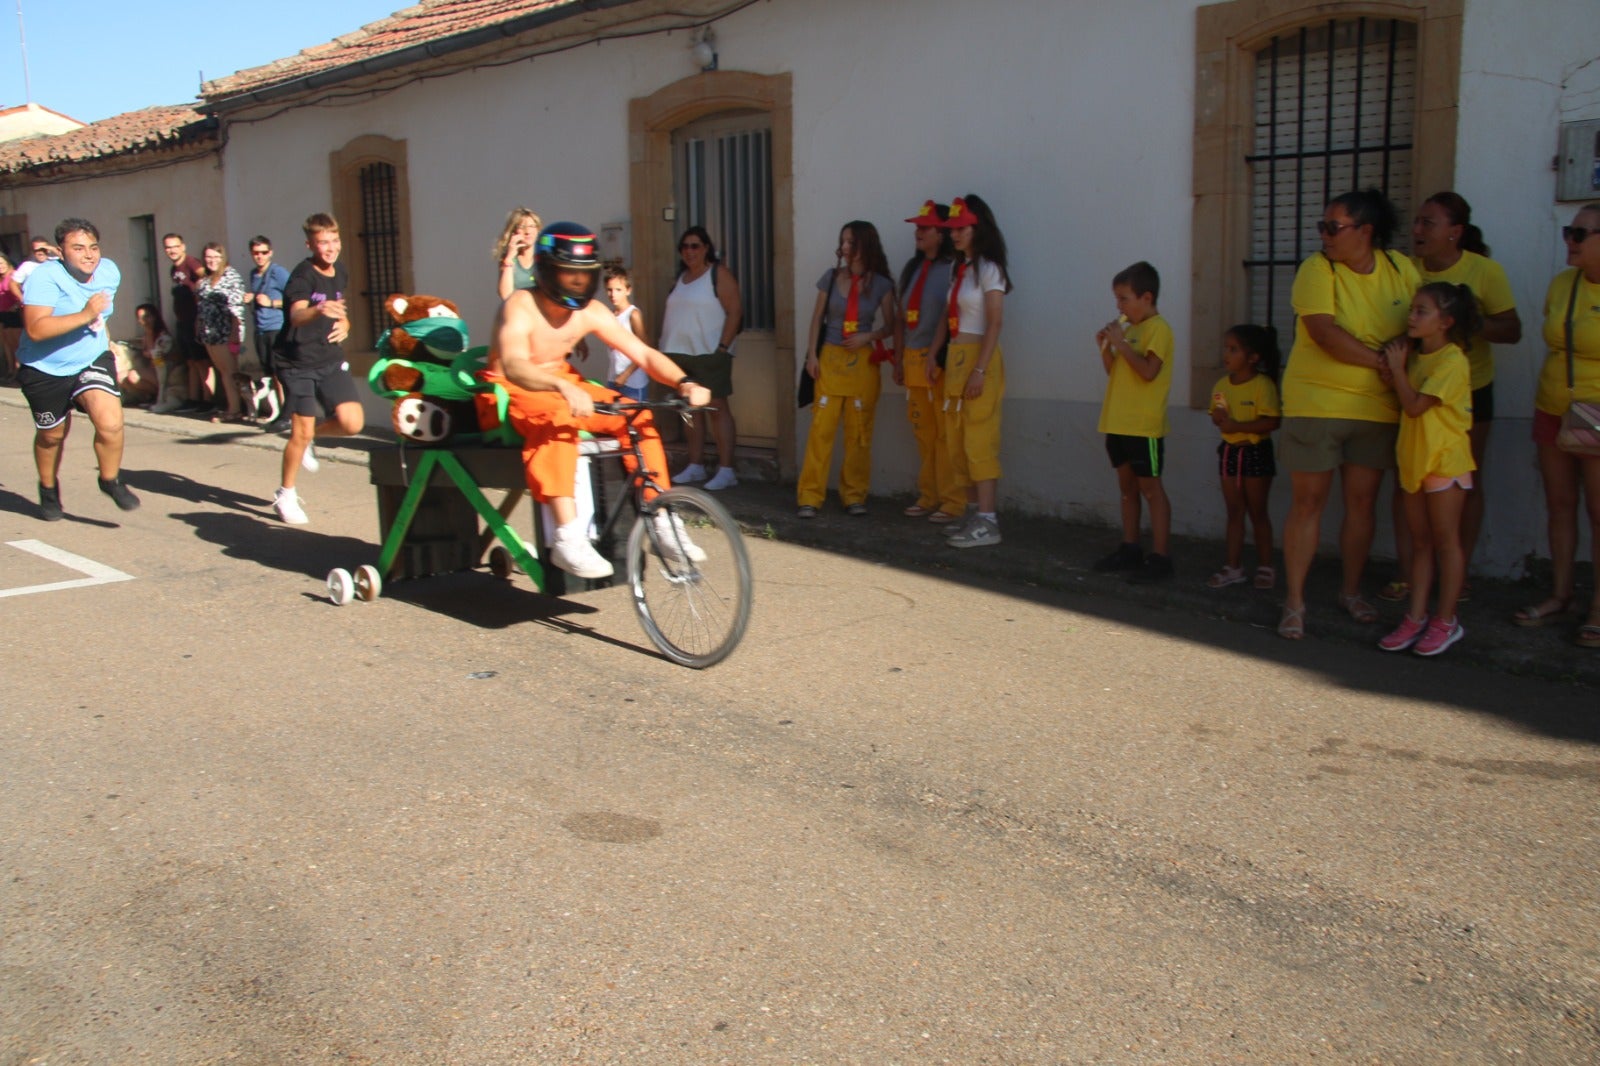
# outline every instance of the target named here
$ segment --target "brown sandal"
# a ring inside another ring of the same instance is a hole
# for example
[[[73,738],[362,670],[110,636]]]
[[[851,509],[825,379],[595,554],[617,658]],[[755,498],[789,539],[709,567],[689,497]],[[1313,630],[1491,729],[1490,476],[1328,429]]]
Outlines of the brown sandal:
[[[1512,620],[1515,625],[1526,628],[1539,628],[1569,617],[1572,613],[1571,597],[1551,597],[1547,600],[1523,608],[1515,613]],[[1546,608],[1546,604],[1555,604],[1555,607]]]

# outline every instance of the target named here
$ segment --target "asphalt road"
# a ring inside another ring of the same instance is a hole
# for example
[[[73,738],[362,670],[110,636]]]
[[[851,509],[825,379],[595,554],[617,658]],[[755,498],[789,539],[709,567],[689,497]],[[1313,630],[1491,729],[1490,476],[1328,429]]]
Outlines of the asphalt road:
[[[270,517],[278,454],[252,441],[131,430],[127,468],[146,505],[124,516],[94,489],[86,424],[69,439],[60,524],[36,519],[26,416],[0,405],[0,619],[6,650],[0,725],[0,1064],[131,1063],[1580,1063],[1600,1060],[1600,774],[1594,690],[1329,643],[1292,649],[1267,632],[1113,601],[957,584],[940,577],[751,536],[757,609],[746,641],[728,662],[703,673],[675,667],[652,652],[620,588],[553,599],[478,572],[393,585],[378,602],[335,608],[322,595],[326,570],[376,560],[378,520],[364,465],[330,460],[301,486],[314,525],[290,529]],[[128,578],[18,593],[82,578],[61,551]]]

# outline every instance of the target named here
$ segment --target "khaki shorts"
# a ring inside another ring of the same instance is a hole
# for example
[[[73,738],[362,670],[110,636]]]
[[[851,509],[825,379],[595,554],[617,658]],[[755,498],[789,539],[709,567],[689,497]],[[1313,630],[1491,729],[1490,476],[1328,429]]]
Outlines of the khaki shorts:
[[[1390,470],[1396,468],[1397,423],[1384,423],[1353,419],[1291,417],[1283,420],[1279,435],[1279,462],[1289,473],[1315,473],[1330,472],[1347,463],[1379,470]]]
[[[733,394],[732,372],[733,358],[731,353],[714,353],[699,355],[687,355],[679,353],[664,353],[690,376],[708,389],[714,399],[725,398]]]

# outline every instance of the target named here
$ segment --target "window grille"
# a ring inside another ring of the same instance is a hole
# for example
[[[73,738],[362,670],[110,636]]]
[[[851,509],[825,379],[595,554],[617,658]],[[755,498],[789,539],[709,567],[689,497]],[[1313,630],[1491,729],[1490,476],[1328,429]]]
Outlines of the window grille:
[[[1304,259],[1321,248],[1314,226],[1330,198],[1367,186],[1382,189],[1396,205],[1402,219],[1409,218],[1417,73],[1416,24],[1393,19],[1333,20],[1275,38],[1256,54],[1254,97],[1254,153],[1246,157],[1251,179],[1250,256],[1244,263],[1249,285],[1249,320],[1275,326],[1286,350],[1295,324],[1290,296],[1295,271]]]
[[[743,313],[743,330],[771,330],[775,328],[775,282],[774,277],[770,131],[759,129],[684,140],[682,159],[686,225],[704,225],[718,242],[719,257],[739,280]]]
[[[366,270],[367,288],[363,291],[369,319],[369,336],[376,338],[388,330],[388,323],[383,303],[389,296],[401,291],[401,265],[397,178],[396,168],[390,163],[376,162],[359,168],[362,226],[359,234]]]

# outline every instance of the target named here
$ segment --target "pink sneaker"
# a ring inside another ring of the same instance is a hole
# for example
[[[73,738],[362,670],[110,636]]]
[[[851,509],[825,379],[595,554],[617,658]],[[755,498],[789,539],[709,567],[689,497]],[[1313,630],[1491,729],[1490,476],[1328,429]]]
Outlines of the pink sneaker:
[[[1406,614],[1397,628],[1378,641],[1378,646],[1381,650],[1393,652],[1406,650],[1419,642],[1429,624],[1429,619],[1426,615],[1419,619],[1414,619]]]
[[[1435,618],[1412,649],[1417,656],[1434,656],[1443,652],[1463,637],[1465,632],[1458,619],[1447,620]]]

